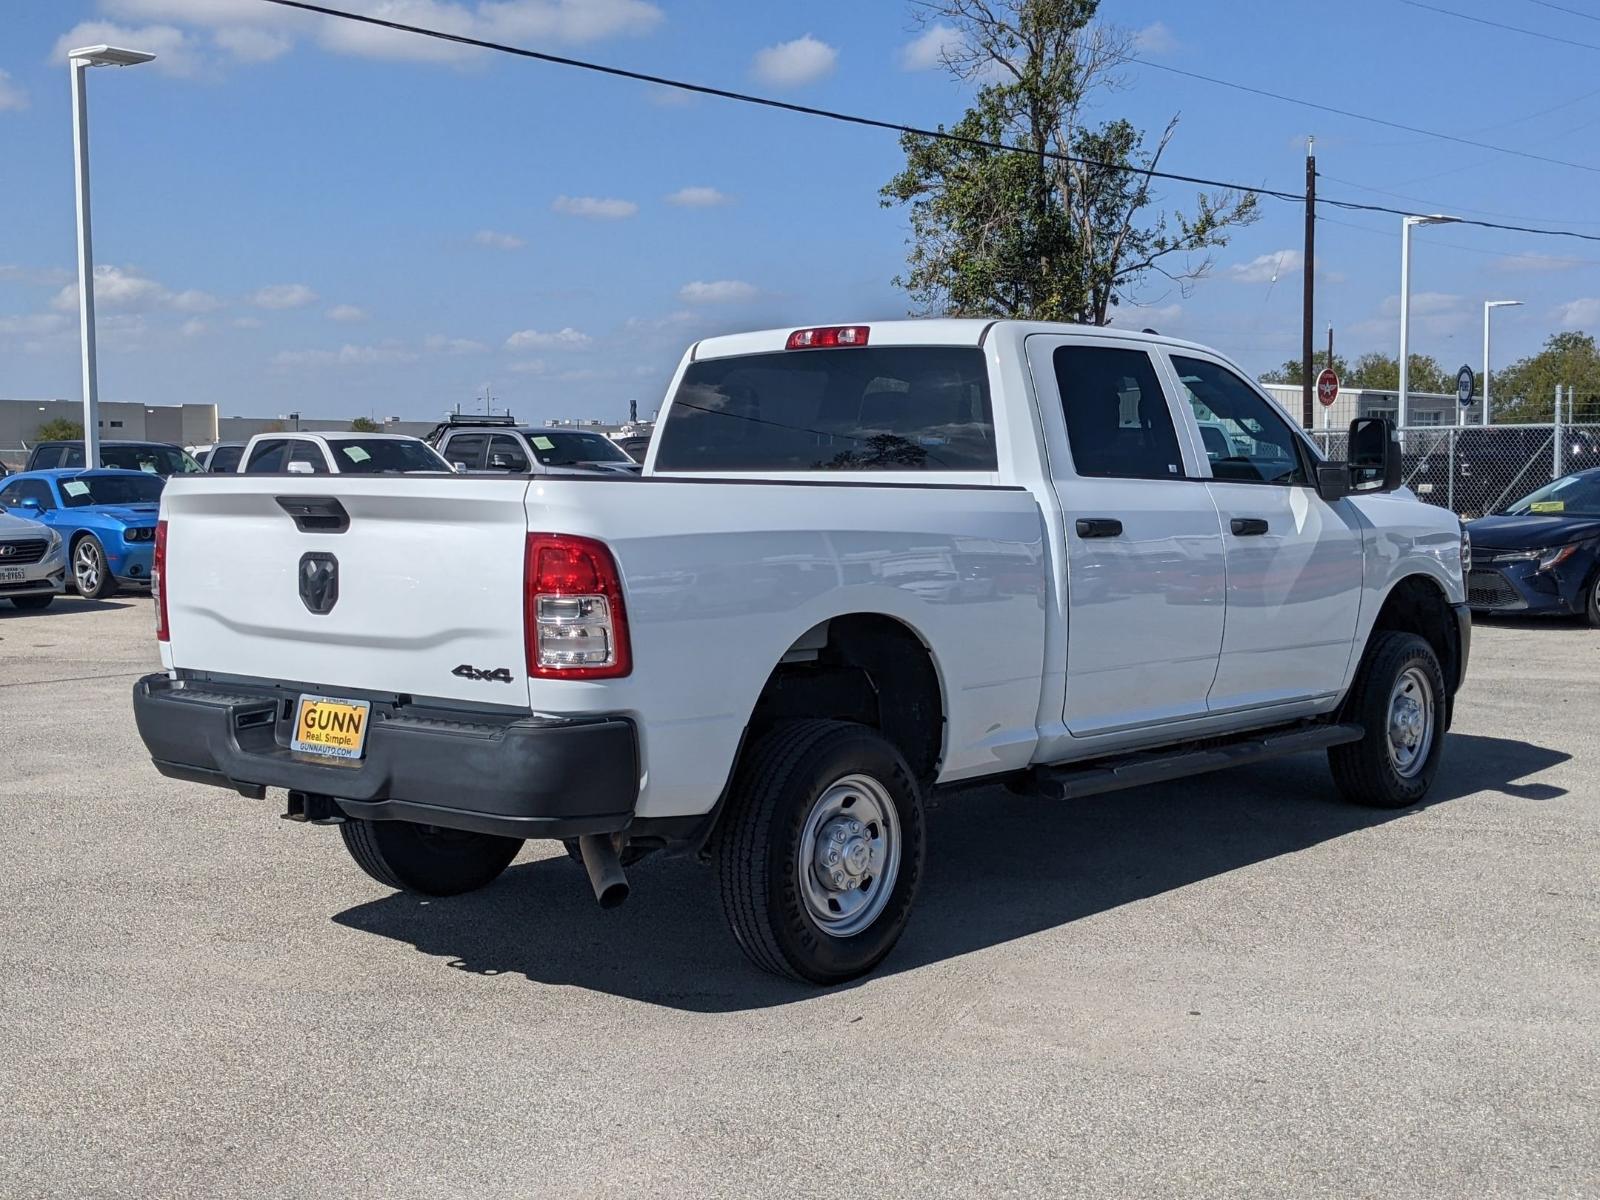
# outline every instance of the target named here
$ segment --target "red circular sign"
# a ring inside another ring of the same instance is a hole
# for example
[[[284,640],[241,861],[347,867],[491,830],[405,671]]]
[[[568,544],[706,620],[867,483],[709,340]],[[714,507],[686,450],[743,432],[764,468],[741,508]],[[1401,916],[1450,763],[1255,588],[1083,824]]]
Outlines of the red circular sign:
[[[1336,373],[1330,368],[1325,368],[1319,374],[1316,381],[1317,398],[1322,405],[1331,406],[1335,403],[1340,387],[1340,381]]]

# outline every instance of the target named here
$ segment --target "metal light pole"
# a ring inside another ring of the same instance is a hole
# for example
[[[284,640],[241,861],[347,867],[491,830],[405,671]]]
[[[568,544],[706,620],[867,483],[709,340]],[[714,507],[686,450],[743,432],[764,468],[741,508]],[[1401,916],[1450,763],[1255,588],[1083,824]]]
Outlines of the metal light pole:
[[[1518,306],[1524,302],[1512,300],[1485,301],[1484,308],[1483,354],[1483,406],[1481,424],[1486,427],[1491,423],[1490,412],[1490,376],[1491,372],[1490,359],[1491,342],[1490,325],[1491,311],[1497,307]]]
[[[1402,219],[1402,252],[1400,293],[1400,329],[1399,386],[1397,409],[1397,423],[1402,430],[1408,422],[1409,365],[1410,237],[1413,226],[1453,223],[1460,218],[1441,214],[1424,216],[1407,216]]]
[[[155,54],[103,45],[75,49],[69,53],[72,105],[74,120],[74,148],[78,259],[78,280],[84,417],[85,467],[96,468],[100,465],[100,451],[93,285],[93,273],[88,152],[88,124],[85,79],[87,69],[96,66],[131,66],[151,61]]]

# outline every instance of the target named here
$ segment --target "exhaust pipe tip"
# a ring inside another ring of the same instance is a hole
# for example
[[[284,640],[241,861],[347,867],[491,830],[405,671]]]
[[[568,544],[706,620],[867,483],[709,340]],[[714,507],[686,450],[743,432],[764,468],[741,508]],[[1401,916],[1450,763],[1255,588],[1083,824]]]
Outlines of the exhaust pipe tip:
[[[602,909],[614,909],[626,901],[630,892],[630,887],[610,835],[582,835],[579,839],[579,847],[584,866],[597,902]]]

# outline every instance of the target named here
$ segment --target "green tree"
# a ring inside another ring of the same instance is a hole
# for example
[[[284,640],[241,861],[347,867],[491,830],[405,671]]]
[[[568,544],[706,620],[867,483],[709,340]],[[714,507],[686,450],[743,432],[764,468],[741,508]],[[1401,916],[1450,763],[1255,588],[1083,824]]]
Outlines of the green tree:
[[[1156,203],[1148,170],[1156,168],[1177,127],[1175,116],[1150,149],[1141,130],[1122,118],[1093,126],[1086,115],[1122,83],[1116,71],[1132,56],[1130,36],[1094,22],[1099,0],[918,0],[918,18],[924,26],[955,27],[941,54],[944,67],[960,81],[980,84],[972,107],[949,131],[962,142],[907,134],[901,139],[906,165],[880,192],[884,206],[909,205],[911,230],[907,269],[896,281],[923,312],[952,315],[1007,316],[1106,324],[1116,306],[1133,302],[1151,272],[1166,278],[1184,295],[1210,265],[1209,251],[1227,244],[1227,229],[1256,219],[1256,195],[1228,191],[1198,194],[1192,215],[1152,211]],[[1032,153],[1014,153],[983,142],[1019,146]]]
[[[367,416],[359,416],[351,421],[350,428],[351,432],[368,433],[381,432],[382,428],[379,423]]]
[[[1267,371],[1260,376],[1261,382],[1276,384],[1299,384],[1303,382],[1302,361],[1297,358],[1283,362],[1281,367]],[[1350,365],[1344,358],[1336,353],[1333,357],[1333,368],[1340,379],[1342,386],[1349,386]],[[1313,378],[1328,366],[1329,358],[1326,350],[1319,350],[1313,354]]]
[[[35,440],[40,441],[67,440],[76,440],[84,438],[84,428],[81,423],[67,418],[55,418],[40,425],[35,432]]]
[[[1580,416],[1592,414],[1600,394],[1600,355],[1593,336],[1579,331],[1567,331],[1550,336],[1541,351],[1494,373],[1492,392],[1493,420],[1497,422],[1544,422],[1552,420],[1556,385],[1574,389],[1577,395]],[[1570,411],[1564,404],[1563,419],[1570,419]]]
[[[1397,391],[1399,386],[1399,356],[1378,352],[1367,352],[1357,359],[1348,376],[1340,375],[1346,387],[1361,389]],[[1412,353],[1409,358],[1408,391],[1454,394],[1456,388],[1455,375],[1444,368],[1431,356]]]

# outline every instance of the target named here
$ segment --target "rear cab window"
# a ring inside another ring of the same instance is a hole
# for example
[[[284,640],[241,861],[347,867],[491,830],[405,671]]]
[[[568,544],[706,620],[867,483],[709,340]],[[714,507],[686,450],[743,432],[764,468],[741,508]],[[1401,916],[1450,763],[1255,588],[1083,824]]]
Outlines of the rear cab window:
[[[986,360],[979,347],[917,346],[869,346],[772,352],[696,361],[686,368],[658,437],[653,468],[659,472],[740,472],[783,473],[916,472],[928,475],[996,471],[998,458]]]

